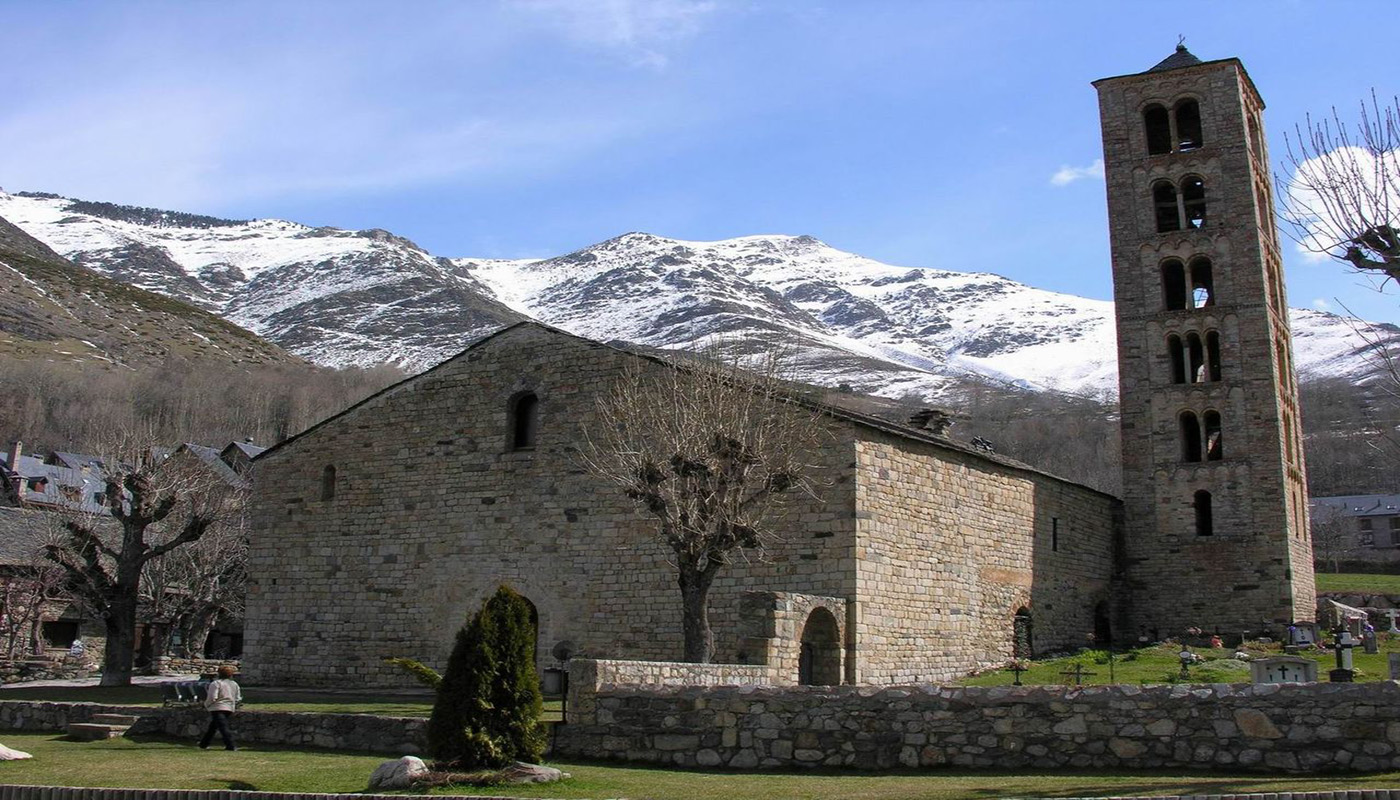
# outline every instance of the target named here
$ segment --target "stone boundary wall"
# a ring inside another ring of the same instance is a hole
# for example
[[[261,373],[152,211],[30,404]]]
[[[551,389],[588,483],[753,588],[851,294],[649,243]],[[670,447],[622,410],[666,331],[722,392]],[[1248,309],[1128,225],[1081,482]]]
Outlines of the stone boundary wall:
[[[156,674],[165,675],[192,674],[202,675],[215,673],[219,667],[228,665],[238,670],[241,662],[237,659],[179,658],[175,657],[163,656],[155,659],[154,665]]]
[[[1400,682],[1333,684],[953,688],[928,685],[891,687],[663,687],[603,686],[587,701],[570,702],[567,725],[558,727],[554,755],[645,762],[691,767],[778,768],[823,766],[868,769],[939,767],[1019,769],[1094,768],[1127,769],[1191,768],[1304,773],[1332,770],[1362,772],[1400,769]]]
[[[241,711],[233,717],[232,726],[236,741],[243,742],[383,753],[399,756],[425,752],[427,719],[362,715],[303,713],[259,711]],[[117,713],[134,715],[139,718],[131,734],[152,734],[194,740],[203,733],[208,723],[208,714],[201,709],[185,709],[54,702],[0,701],[0,730],[45,732],[65,730],[70,722],[89,722],[95,713]]]
[[[767,665],[729,664],[702,664],[682,662],[576,659],[570,662],[571,672],[570,676],[571,684],[600,686],[611,685],[685,686],[772,685],[776,679]]]

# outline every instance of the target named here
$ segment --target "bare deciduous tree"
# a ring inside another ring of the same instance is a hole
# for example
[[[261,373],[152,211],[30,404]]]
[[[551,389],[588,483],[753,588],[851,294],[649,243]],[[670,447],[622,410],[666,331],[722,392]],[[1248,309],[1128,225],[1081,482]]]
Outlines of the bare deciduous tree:
[[[67,596],[63,570],[43,559],[41,553],[35,552],[33,565],[13,565],[6,576],[0,577],[0,636],[3,640],[5,658],[13,659],[40,652],[42,648],[41,628],[46,610],[64,602]]]
[[[827,434],[822,413],[799,401],[793,387],[781,378],[781,357],[770,352],[741,370],[736,348],[718,344],[707,348],[704,358],[672,366],[640,356],[598,401],[596,421],[586,425],[583,461],[590,471],[618,487],[655,521],[655,535],[670,548],[682,600],[684,659],[707,664],[714,656],[714,640],[708,617],[708,596],[716,575],[744,551],[759,553],[777,539],[782,508],[801,493],[815,497],[819,483],[812,457]]]
[[[1369,105],[1362,101],[1360,119],[1354,133],[1334,108],[1331,117],[1315,123],[1310,116],[1289,139],[1285,173],[1279,179],[1284,218],[1290,225],[1295,239],[1306,249],[1346,262],[1359,271],[1379,274],[1400,281],[1400,99],[1393,99],[1388,106],[1381,106],[1373,92]]]
[[[136,643],[135,638],[143,572],[149,563],[198,540],[222,520],[241,513],[243,491],[226,484],[222,479],[181,459],[161,458],[151,447],[115,447],[103,461],[105,513],[63,512],[63,531],[58,540],[45,546],[46,557],[63,568],[72,589],[99,615],[104,623],[106,638],[101,686],[130,685]]]
[[[230,514],[217,522],[200,538],[149,562],[142,575],[141,612],[168,625],[171,634],[178,634],[178,645],[159,647],[158,652],[169,650],[179,656],[193,658],[203,656],[202,648],[220,617],[240,617],[243,612],[247,581],[247,542],[246,517],[230,509]]]

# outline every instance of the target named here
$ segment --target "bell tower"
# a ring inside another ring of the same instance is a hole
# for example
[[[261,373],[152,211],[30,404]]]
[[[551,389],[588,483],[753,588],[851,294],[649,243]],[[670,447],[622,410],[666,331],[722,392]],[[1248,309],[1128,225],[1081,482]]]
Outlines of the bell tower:
[[[1263,102],[1238,58],[1201,61],[1180,44],[1173,54],[1147,71],[1097,80],[1102,127],[1119,357],[1124,510],[1124,634],[1155,629],[1167,637],[1193,626],[1224,635],[1276,633],[1290,622],[1314,619],[1315,593],[1298,401],[1262,117]]]

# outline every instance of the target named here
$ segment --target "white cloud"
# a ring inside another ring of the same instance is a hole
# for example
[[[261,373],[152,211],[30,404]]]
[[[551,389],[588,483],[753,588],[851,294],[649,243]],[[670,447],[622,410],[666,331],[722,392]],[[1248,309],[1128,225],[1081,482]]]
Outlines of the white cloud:
[[[700,32],[706,18],[718,9],[717,3],[712,0],[515,0],[510,6],[535,13],[568,38],[578,43],[618,52],[633,65],[661,69],[669,63],[667,48]]]
[[[1333,309],[1331,303],[1324,298],[1318,298],[1314,299],[1312,305],[1317,310],[1330,313]]]
[[[1093,179],[1102,180],[1104,176],[1104,163],[1102,159],[1097,159],[1089,165],[1083,167],[1063,166],[1050,178],[1050,183],[1055,186],[1065,186],[1082,179]]]

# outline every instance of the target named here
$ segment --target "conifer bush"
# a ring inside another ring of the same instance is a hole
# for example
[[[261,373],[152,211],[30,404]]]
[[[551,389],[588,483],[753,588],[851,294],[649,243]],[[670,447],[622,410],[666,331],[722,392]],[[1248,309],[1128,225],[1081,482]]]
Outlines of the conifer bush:
[[[459,631],[440,686],[427,730],[429,753],[439,765],[465,770],[502,767],[513,761],[537,762],[542,756],[546,734],[539,721],[543,706],[534,659],[535,633],[527,600],[506,586],[501,586],[469,623]]]

